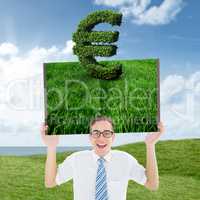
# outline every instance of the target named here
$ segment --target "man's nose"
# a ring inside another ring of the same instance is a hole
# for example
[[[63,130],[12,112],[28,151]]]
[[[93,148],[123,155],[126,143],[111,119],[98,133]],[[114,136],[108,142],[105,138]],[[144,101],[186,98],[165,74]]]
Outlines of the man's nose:
[[[99,137],[98,138],[98,139],[105,140],[105,138],[102,133],[101,133]]]

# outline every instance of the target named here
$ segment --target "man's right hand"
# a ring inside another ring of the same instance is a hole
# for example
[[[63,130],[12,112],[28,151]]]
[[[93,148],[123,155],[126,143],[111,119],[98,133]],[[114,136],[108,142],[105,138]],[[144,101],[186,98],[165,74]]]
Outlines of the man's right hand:
[[[46,135],[46,133],[45,133],[48,128],[48,125],[45,125],[45,123],[42,123],[41,128],[41,136],[44,143],[48,148],[56,148],[57,144],[58,146],[59,140],[59,136],[57,135]]]
[[[57,135],[46,135],[45,133],[48,127],[48,126],[44,124],[46,123],[42,123],[41,128],[41,136],[44,143],[48,147],[47,150],[47,157],[45,167],[45,185],[47,188],[51,188],[56,186],[56,175],[57,171],[56,154],[56,148],[59,142],[59,136]]]

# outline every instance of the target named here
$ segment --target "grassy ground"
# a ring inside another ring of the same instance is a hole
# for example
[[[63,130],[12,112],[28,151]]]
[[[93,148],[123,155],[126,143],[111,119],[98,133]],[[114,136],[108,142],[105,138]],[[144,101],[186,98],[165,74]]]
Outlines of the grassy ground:
[[[171,141],[159,142],[156,147],[159,170],[160,178],[160,186],[158,191],[154,192],[149,191],[142,186],[138,185],[132,181],[129,182],[127,197],[127,200],[137,199],[138,200],[145,200],[149,199],[156,200],[198,200],[200,196],[200,192],[199,188],[200,182],[200,140],[189,140]],[[4,156],[0,156],[0,200],[56,200],[68,200],[73,199],[72,186],[72,181],[68,182],[58,187],[51,189],[46,189],[44,186],[44,176],[45,156],[30,156],[26,157]],[[136,157],[141,164],[145,165],[145,146],[142,142],[137,144],[132,144],[123,146],[116,148],[128,152]],[[59,153],[57,158],[58,163],[62,162],[69,153]]]
[[[47,122],[49,126],[49,130],[48,134],[66,134],[89,133],[89,128],[88,126],[90,119],[98,115],[104,115],[112,117],[115,125],[115,132],[151,132],[157,130],[156,122],[157,118],[157,60],[153,59],[146,60],[128,60],[108,61],[103,63],[113,63],[117,62],[123,64],[123,74],[118,80],[101,80],[90,77],[83,66],[76,62],[60,63],[51,63],[45,64],[48,111],[48,117]]]

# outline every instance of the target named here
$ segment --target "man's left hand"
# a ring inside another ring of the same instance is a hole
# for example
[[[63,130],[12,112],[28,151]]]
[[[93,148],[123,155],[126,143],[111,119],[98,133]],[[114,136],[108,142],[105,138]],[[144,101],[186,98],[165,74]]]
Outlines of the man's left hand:
[[[151,133],[147,134],[146,139],[145,137],[145,141],[146,145],[152,145],[156,144],[159,139],[164,132],[164,126],[162,122],[159,122],[158,127],[159,131],[154,133]]]

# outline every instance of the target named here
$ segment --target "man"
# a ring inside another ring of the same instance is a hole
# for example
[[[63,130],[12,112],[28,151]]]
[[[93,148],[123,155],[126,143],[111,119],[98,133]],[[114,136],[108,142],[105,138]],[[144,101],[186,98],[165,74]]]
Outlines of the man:
[[[91,121],[90,127],[91,131],[90,132],[89,139],[93,149],[73,153],[65,159],[63,163],[57,166],[56,161],[56,147],[59,141],[58,136],[54,135],[50,136],[45,135],[45,131],[48,126],[43,125],[41,129],[42,137],[44,142],[47,146],[47,157],[45,169],[45,186],[49,188],[59,185],[73,178],[74,200],[125,200],[128,183],[129,180],[133,180],[138,183],[153,191],[158,190],[159,182],[158,170],[155,151],[155,145],[159,138],[164,133],[164,128],[161,122],[159,123],[158,127],[160,131],[155,133],[149,134],[145,137],[146,149],[146,154],[147,160],[146,165],[146,169],[141,165],[137,161],[133,156],[125,152],[111,149],[112,144],[115,138],[115,134],[113,130],[113,124],[111,119],[106,117],[99,117]]]

